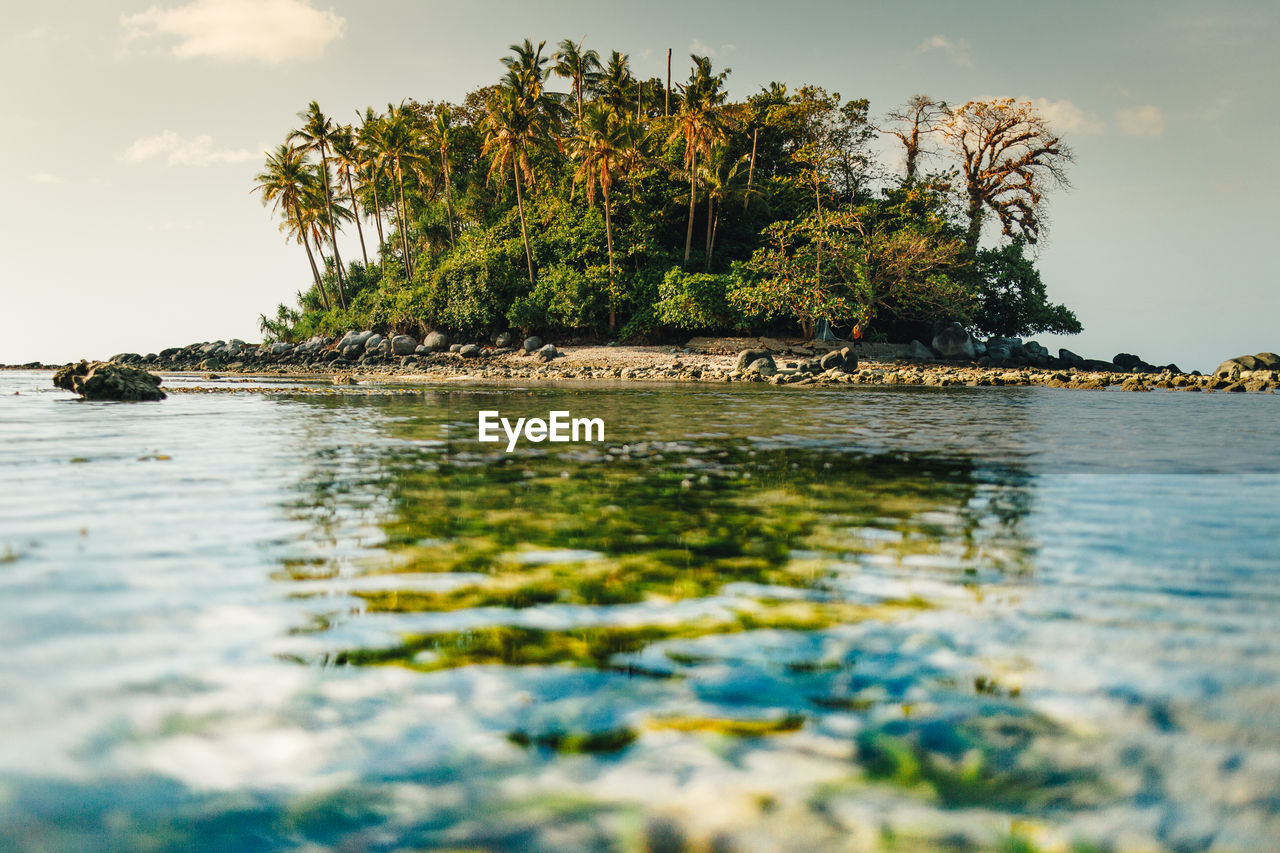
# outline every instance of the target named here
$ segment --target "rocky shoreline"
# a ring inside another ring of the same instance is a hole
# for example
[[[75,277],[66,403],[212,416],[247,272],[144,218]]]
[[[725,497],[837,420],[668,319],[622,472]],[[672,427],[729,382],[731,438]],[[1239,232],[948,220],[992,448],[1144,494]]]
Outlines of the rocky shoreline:
[[[120,353],[107,363],[161,373],[233,374],[264,377],[326,378],[339,385],[372,382],[618,380],[657,382],[752,382],[791,386],[876,385],[965,386],[1040,386],[1086,390],[1273,392],[1280,384],[1280,356],[1270,353],[1237,357],[1221,364],[1212,376],[1181,372],[1175,365],[1153,366],[1132,355],[1119,354],[1110,362],[1084,359],[1064,349],[1055,357],[1033,341],[997,338],[980,343],[958,329],[944,329],[928,347],[917,340],[908,345],[788,341],[764,338],[694,338],[684,346],[554,346],[532,336],[518,345],[509,333],[496,336],[489,345],[449,343],[443,334],[433,333],[421,342],[406,335],[386,337],[370,331],[349,333],[341,339],[315,338],[296,345],[278,342],[253,345],[237,340],[193,344],[152,354]],[[31,369],[65,367],[32,363],[6,367]]]

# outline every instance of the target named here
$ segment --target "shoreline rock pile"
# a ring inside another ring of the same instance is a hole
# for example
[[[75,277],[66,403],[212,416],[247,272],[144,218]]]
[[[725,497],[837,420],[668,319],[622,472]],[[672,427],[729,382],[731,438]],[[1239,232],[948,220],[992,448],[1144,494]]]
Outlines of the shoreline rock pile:
[[[351,375],[377,380],[378,376],[489,381],[540,379],[757,382],[778,385],[827,385],[845,383],[869,385],[987,386],[1026,385],[1099,390],[1113,387],[1135,392],[1161,388],[1195,391],[1272,391],[1280,385],[1280,356],[1266,352],[1225,361],[1211,376],[1184,373],[1175,365],[1153,366],[1134,354],[1120,353],[1111,361],[1087,359],[1061,348],[1056,357],[1035,341],[999,337],[977,340],[957,324],[940,330],[929,346],[918,340],[906,345],[784,342],[773,338],[694,338],[684,347],[583,346],[566,352],[534,335],[521,340],[509,331],[494,335],[488,343],[451,342],[443,332],[431,332],[421,342],[408,334],[382,335],[371,330],[351,331],[339,338],[317,336],[299,343],[273,342],[255,345],[234,339],[167,349],[155,354],[120,353],[108,363],[146,375],[146,369],[277,375]]]

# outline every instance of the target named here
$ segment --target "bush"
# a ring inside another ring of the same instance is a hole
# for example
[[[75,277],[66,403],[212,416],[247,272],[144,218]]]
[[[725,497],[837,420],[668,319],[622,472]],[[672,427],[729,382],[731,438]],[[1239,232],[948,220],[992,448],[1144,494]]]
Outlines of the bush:
[[[681,330],[696,331],[719,329],[732,325],[734,314],[728,303],[727,294],[734,282],[733,276],[724,274],[688,273],[676,266],[668,271],[659,284],[659,299],[654,308],[658,323]]]
[[[539,272],[533,291],[514,300],[506,315],[511,325],[527,331],[572,331],[598,328],[607,316],[608,294],[608,271],[606,267],[592,266],[583,271],[564,265],[546,267]]]

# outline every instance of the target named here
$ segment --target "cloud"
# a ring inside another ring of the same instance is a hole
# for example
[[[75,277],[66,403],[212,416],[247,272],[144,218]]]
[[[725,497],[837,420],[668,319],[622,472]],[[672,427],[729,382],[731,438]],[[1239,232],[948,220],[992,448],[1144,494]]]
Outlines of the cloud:
[[[973,60],[969,52],[970,46],[967,40],[960,38],[954,40],[944,35],[935,34],[923,41],[917,48],[917,52],[923,53],[935,50],[941,50],[956,64],[966,67],[973,67]]]
[[[34,183],[53,185],[57,185],[65,183],[65,177],[61,175],[42,171],[29,174],[28,180]]]
[[[721,44],[718,48],[710,45],[704,40],[696,37],[691,43],[689,49],[690,53],[711,58],[722,58],[736,49],[736,45],[732,44]]]
[[[1118,108],[1115,113],[1116,121],[1122,133],[1128,136],[1156,138],[1163,135],[1165,121],[1163,113],[1160,107],[1152,105],[1143,105],[1134,107]]]
[[[263,152],[245,149],[229,149],[215,148],[211,136],[200,135],[188,140],[172,130],[165,130],[161,134],[140,138],[118,155],[118,159],[127,163],[140,163],[163,156],[168,166],[204,166],[239,163],[259,159]]]
[[[1071,133],[1083,135],[1102,133],[1105,124],[1095,113],[1082,109],[1068,99],[1055,100],[1049,99],[1030,99],[1031,102],[1044,117],[1055,131],[1063,133]]]
[[[166,8],[154,6],[143,12],[120,18],[130,40],[158,38],[173,39],[172,55],[184,59],[204,57],[226,60],[255,60],[273,65],[292,60],[318,58],[330,42],[341,36],[345,21],[333,12],[313,9],[308,0],[194,0],[185,4]]]

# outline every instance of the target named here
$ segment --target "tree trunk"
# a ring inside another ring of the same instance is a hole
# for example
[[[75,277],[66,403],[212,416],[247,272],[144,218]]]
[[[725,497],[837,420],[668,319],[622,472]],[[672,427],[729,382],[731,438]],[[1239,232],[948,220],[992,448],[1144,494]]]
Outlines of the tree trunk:
[[[353,209],[362,252],[362,257],[367,271],[369,265],[365,241],[363,237],[363,233],[360,218],[359,204],[354,193],[353,183],[350,171],[348,170],[346,175],[349,193],[352,200]]]
[[[518,211],[521,224],[522,236],[527,260],[529,280],[531,288],[534,284],[534,275],[530,245],[528,240],[526,220],[524,211],[520,176],[518,171],[516,159],[513,155],[512,161],[513,165],[513,174],[515,182],[518,206]]]
[[[412,274],[407,236],[407,211],[405,207],[403,189],[403,180],[400,159],[396,157],[396,173],[398,189],[398,218],[400,226],[404,268],[407,282],[411,278]]]
[[[691,192],[684,259],[684,263],[687,265],[690,257],[693,228],[695,212],[696,196],[696,162],[697,152],[695,147],[692,154],[690,170],[691,176]]]
[[[756,158],[758,135],[758,127],[753,130],[753,143],[749,165],[747,193],[744,199],[744,211],[749,207],[750,194],[753,184],[754,163]]]
[[[378,175],[375,173],[371,175],[371,185],[374,197],[374,217],[379,240],[378,252],[381,253],[385,244],[385,240],[381,218],[381,208],[378,191]]]
[[[329,310],[330,305],[325,288],[311,249],[302,220],[300,210],[295,209],[295,216],[300,238],[306,251],[317,289],[321,296],[325,310]]]
[[[717,207],[712,227],[710,246],[708,253],[708,273],[710,270],[710,259],[713,253],[718,229],[718,222],[719,216],[723,208],[722,204]]]
[[[970,191],[968,214],[968,224],[965,243],[970,254],[976,253],[980,241],[983,210],[982,206],[983,202],[980,195]]]
[[[637,81],[638,86],[637,93],[637,110],[636,117],[638,123],[642,121],[642,107],[643,85],[643,81]]]
[[[615,283],[614,256],[612,238],[609,190],[606,184],[603,189],[609,271],[609,327],[612,332],[616,325],[615,295],[616,291]]]
[[[670,114],[671,68],[672,49],[669,47],[667,58],[667,69],[666,86],[664,98],[664,117],[671,115]]]
[[[445,196],[447,213],[450,244],[451,247],[455,246],[453,215],[451,198],[452,192],[450,169],[447,154],[443,147],[441,151],[442,161],[442,168],[445,185]]]
[[[708,199],[708,209],[706,225],[706,229],[704,253],[704,272],[710,272],[712,227],[714,196],[709,192]]]
[[[323,142],[320,146],[322,162],[322,180],[325,196],[329,233],[335,257],[335,267],[337,276],[338,298],[339,305],[345,309],[345,302],[342,264],[336,240],[336,230],[334,224],[331,195],[328,177],[326,148]]]
[[[579,59],[577,71],[575,75],[575,92],[577,108],[577,118],[580,126],[583,119],[583,91],[584,73],[581,59]]]

